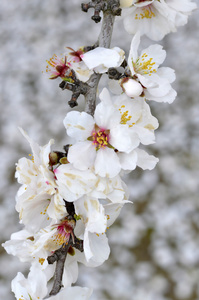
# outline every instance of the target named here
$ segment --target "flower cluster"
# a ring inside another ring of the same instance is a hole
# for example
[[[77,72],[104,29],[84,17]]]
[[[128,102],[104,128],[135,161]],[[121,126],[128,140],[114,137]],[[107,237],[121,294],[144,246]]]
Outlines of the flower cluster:
[[[161,40],[165,35],[171,32],[175,32],[177,27],[185,25],[188,21],[188,17],[191,13],[197,7],[195,3],[190,0],[127,0],[120,0],[120,4],[122,8],[125,8],[124,13],[124,26],[127,32],[131,34],[135,34],[139,30],[143,36],[143,33],[151,39],[155,41]]]
[[[153,170],[159,159],[147,153],[142,147],[155,143],[155,131],[158,127],[158,120],[152,115],[149,104],[151,100],[159,102],[173,102],[176,96],[175,90],[170,85],[175,79],[174,69],[166,67],[159,67],[165,59],[166,53],[160,45],[156,44],[152,45],[138,53],[138,49],[140,42],[140,36],[144,33],[155,40],[162,38],[165,34],[186,23],[188,14],[196,7],[190,0],[183,0],[180,9],[178,0],[168,1],[164,0],[134,1],[120,1],[121,7],[129,8],[129,14],[125,19],[125,26],[130,32],[132,20],[134,36],[132,40],[127,61],[123,50],[117,47],[109,49],[102,46],[84,47],[80,48],[76,51],[71,48],[67,48],[64,58],[58,58],[55,54],[48,62],[47,71],[51,79],[60,78],[69,84],[71,90],[82,81],[87,87],[87,93],[90,86],[87,84],[92,76],[100,76],[105,73],[109,76],[109,89],[104,88],[99,95],[99,101],[92,116],[89,112],[70,111],[65,117],[64,124],[67,134],[72,140],[72,144],[64,146],[64,152],[51,150],[54,141],[50,140],[47,145],[41,147],[27,135],[26,131],[19,129],[30,145],[31,153],[29,158],[20,158],[16,166],[16,177],[21,186],[16,195],[16,209],[19,214],[20,223],[25,227],[21,230],[11,235],[11,239],[3,244],[7,252],[18,257],[21,261],[30,263],[30,272],[27,279],[19,272],[12,283],[12,290],[18,300],[50,299],[54,300],[75,299],[89,299],[93,289],[82,287],[72,287],[78,277],[78,264],[82,263],[89,267],[97,267],[108,259],[110,251],[106,231],[112,225],[119,215],[124,204],[129,203],[128,196],[128,190],[123,180],[123,175],[132,171],[138,166],[144,170]],[[55,281],[49,296],[49,282],[55,274]]]

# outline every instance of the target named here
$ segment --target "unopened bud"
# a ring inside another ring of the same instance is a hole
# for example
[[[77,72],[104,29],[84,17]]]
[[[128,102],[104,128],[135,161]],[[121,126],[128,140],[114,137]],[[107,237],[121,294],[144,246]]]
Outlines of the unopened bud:
[[[62,164],[68,164],[69,163],[67,157],[63,157],[58,161]]]
[[[123,90],[126,94],[127,96],[132,97],[137,97],[141,95],[143,91],[143,88],[140,83],[135,80],[128,77],[126,78],[122,78],[124,79],[120,80],[120,84]]]
[[[64,153],[59,151],[53,151],[55,152],[50,152],[49,155],[49,163],[52,167],[53,166],[61,162],[60,161],[62,158],[63,160],[64,161],[60,163],[67,163],[65,159],[68,159],[66,158]]]
[[[120,7],[123,8],[129,7],[133,5],[132,1],[133,2],[132,0],[120,0]]]

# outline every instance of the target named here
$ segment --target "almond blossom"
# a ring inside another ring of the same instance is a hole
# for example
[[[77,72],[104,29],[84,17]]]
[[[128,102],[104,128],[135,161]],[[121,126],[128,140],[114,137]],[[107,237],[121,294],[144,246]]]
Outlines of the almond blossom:
[[[60,291],[56,296],[46,297],[48,292],[46,284],[46,279],[44,273],[40,270],[34,267],[35,268],[31,268],[29,275],[28,273],[28,278],[25,278],[23,274],[19,272],[12,282],[12,290],[17,300],[39,300],[37,299],[44,300],[42,299],[51,300],[63,300],[67,299],[80,300],[88,300],[92,293],[92,289],[80,287],[79,286],[73,287],[68,287]]]
[[[139,123],[135,130],[133,128],[134,123],[127,124],[127,121],[134,118],[131,116],[125,117],[114,105],[107,89],[104,89],[100,95],[101,103],[97,105],[95,112],[94,117],[84,112],[81,113],[76,111],[69,112],[65,117],[64,122],[68,135],[77,141],[69,148],[68,159],[75,167],[81,170],[86,170],[89,168],[94,168],[95,173],[102,177],[109,177],[111,178],[119,174],[122,168],[122,162],[120,161],[119,154],[124,153],[128,154],[133,150],[139,146],[140,142],[142,142],[142,135],[147,136],[147,131],[150,138],[148,140],[147,144],[154,143],[153,129],[157,128],[157,123],[146,129],[139,129]]]
[[[141,35],[145,34],[151,39],[156,41],[161,40],[164,36],[170,32],[175,32],[178,26],[182,26],[186,24],[188,20],[188,17],[191,13],[197,7],[195,3],[192,2],[192,0],[120,0],[120,4],[122,8],[126,8],[126,15],[124,15],[124,26],[127,32],[134,34],[140,30]]]
[[[96,266],[101,265],[104,261],[108,259],[110,253],[110,249],[108,244],[108,240],[106,236],[106,231],[114,222],[118,216],[124,204],[130,202],[126,200],[118,203],[101,204],[98,199],[84,196],[83,198],[76,201],[75,204],[75,210],[79,217],[80,216],[79,220],[77,221],[77,225],[75,229],[75,234],[80,238],[84,240],[84,254],[89,266]]]
[[[64,200],[69,201],[73,201],[85,194],[89,193],[94,188],[97,178],[90,170],[82,171],[76,169],[70,164],[62,164],[55,168],[50,165],[49,156],[51,149],[52,140],[45,146],[41,147],[27,136],[28,135],[22,130],[21,130],[23,134],[29,142],[33,153],[31,158],[33,159],[21,158],[17,164],[16,171],[16,176],[22,185],[17,194],[16,201],[16,208],[20,215],[20,222],[26,225],[29,230],[37,231],[43,227],[45,227],[51,223],[53,218],[54,222],[62,218],[66,215],[66,209]]]
[[[172,103],[175,99],[177,94],[175,90],[171,87],[171,83],[175,80],[175,74],[173,69],[166,67],[160,67],[158,66],[164,62],[166,55],[166,51],[162,49],[162,46],[157,44],[149,46],[149,47],[141,51],[140,55],[138,55],[138,49],[140,42],[140,35],[141,34],[137,33],[132,40],[128,60],[128,69],[132,78],[139,82],[143,87],[143,93],[147,100],[153,100],[159,102],[165,102]]]
[[[59,77],[63,80],[66,81],[70,81],[68,82],[74,83],[74,74],[72,73],[72,69],[74,71],[77,78],[82,81],[85,82],[89,79],[93,72],[93,71],[88,68],[83,61],[82,62],[81,56],[84,52],[84,48],[80,48],[76,51],[69,47],[66,47],[66,51],[63,57],[59,57],[55,54],[48,60],[47,61],[48,65],[46,67],[46,73],[50,75],[49,79],[55,79]]]

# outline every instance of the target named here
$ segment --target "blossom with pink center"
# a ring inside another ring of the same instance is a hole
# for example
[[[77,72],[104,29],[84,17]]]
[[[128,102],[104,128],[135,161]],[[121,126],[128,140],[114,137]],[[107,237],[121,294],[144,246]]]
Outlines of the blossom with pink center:
[[[92,293],[92,289],[84,287],[74,286],[76,287],[67,287],[63,289],[57,294],[55,296],[47,297],[48,292],[47,285],[47,280],[45,274],[39,268],[31,267],[30,271],[26,279],[22,273],[18,272],[16,277],[13,280],[11,285],[13,293],[14,293],[17,300],[44,300],[42,299],[51,300],[63,300],[67,299],[80,300],[88,300]]]
[[[67,244],[71,235],[74,241],[74,238],[73,231],[75,227],[75,220],[67,216],[64,218],[58,223],[45,228],[44,232],[41,230],[42,231],[38,233],[38,238],[40,235],[40,237],[35,245],[35,246],[40,244],[41,243],[43,238],[43,246],[46,250],[51,251],[57,250],[63,243]],[[46,234],[49,229],[49,235],[46,235]],[[45,241],[45,237],[47,238]]]
[[[146,144],[150,144],[154,142],[154,135],[153,131],[158,125],[156,118],[148,118],[150,112],[147,105],[143,107],[143,105],[138,106],[134,117],[134,113],[132,110],[132,115],[127,115],[129,111],[121,112],[114,104],[107,89],[104,89],[100,95],[101,103],[97,105],[95,112],[94,117],[84,112],[71,111],[65,117],[64,122],[68,135],[77,141],[69,148],[68,157],[69,162],[73,164],[74,167],[80,170],[94,169],[94,171],[98,176],[112,178],[118,175],[122,168],[124,158],[120,162],[120,153],[126,153],[127,155],[139,146],[140,142]],[[138,115],[147,118],[147,124],[144,119],[136,124],[134,130],[132,121],[134,118],[138,121],[137,117]]]
[[[66,52],[64,53],[64,57],[60,58],[55,54],[54,53],[53,57],[48,60],[47,61],[48,64],[46,68],[46,72],[50,74],[50,79],[54,79],[59,77],[63,80],[65,81],[74,82],[74,74],[72,73],[72,69],[74,72],[76,77],[80,80],[84,82],[86,82],[90,77],[94,70],[90,70],[83,61],[82,62],[81,56],[84,52],[84,48],[80,48],[76,51],[70,47],[66,47]]]
[[[92,133],[92,136],[87,139],[91,140],[97,151],[98,150],[101,148],[104,148],[109,145],[109,138],[110,140],[109,133],[111,131],[107,130],[106,130],[95,125],[95,129]]]
[[[70,47],[66,47],[66,51],[65,55],[68,57],[68,64],[71,65],[71,63],[77,63],[81,61],[82,61],[81,55],[84,54],[84,49],[80,47],[77,51],[76,51]]]
[[[145,34],[146,35],[153,40],[157,41],[162,39],[164,36],[170,32],[175,32],[177,27],[185,25],[188,21],[188,17],[191,13],[197,7],[195,3],[190,0],[120,0],[120,7],[125,8],[124,15],[124,26],[127,32],[134,34],[140,30],[141,35]]]
[[[71,70],[68,64],[67,65],[66,55],[64,58],[60,58],[55,54],[54,53],[53,57],[48,60],[47,61],[48,65],[46,67],[46,72],[50,74],[50,79],[55,79],[59,77],[60,77],[64,80],[65,80],[70,76],[72,75]]]
[[[73,231],[75,227],[75,220],[73,219],[69,219],[69,217],[65,217],[61,222],[55,225],[57,227],[57,231],[55,235],[55,241],[58,242],[59,245],[63,245],[61,244],[66,243],[69,241],[70,236],[72,236],[74,240],[74,238]]]

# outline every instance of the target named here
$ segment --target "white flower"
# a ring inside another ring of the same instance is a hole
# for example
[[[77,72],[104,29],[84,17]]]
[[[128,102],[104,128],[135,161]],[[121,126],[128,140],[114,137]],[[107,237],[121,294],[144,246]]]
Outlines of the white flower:
[[[113,223],[118,216],[123,205],[129,201],[124,201],[120,203],[111,203],[104,205],[100,204],[99,200],[92,198],[88,197],[84,197],[75,202],[75,211],[81,219],[77,221],[77,225],[75,229],[75,234],[80,238],[84,240],[84,253],[89,266],[97,266],[103,263],[108,258],[110,253],[110,249],[108,244],[108,240],[105,233],[106,231]]]
[[[150,155],[145,151],[141,149],[138,148],[134,150],[127,154],[125,153],[120,153],[119,156],[120,160],[123,170],[128,171],[134,170],[136,167],[137,166],[143,169],[144,170],[151,170],[155,167],[159,160],[159,159],[152,155]]]
[[[74,82],[73,78],[72,70],[74,70],[77,78],[82,81],[85,82],[89,79],[93,72],[93,70],[89,70],[89,69],[82,60],[80,56],[84,53],[84,49],[80,48],[76,51],[69,47],[66,47],[66,51],[64,55],[64,57],[60,58],[55,54],[54,53],[53,57],[48,60],[47,61],[48,64],[46,68],[46,72],[50,75],[49,79],[55,79],[59,77],[63,79],[64,81],[68,81],[72,83]]]
[[[33,240],[34,240],[33,233],[31,233],[26,230],[21,230],[11,235],[11,239],[2,244],[3,248],[4,247],[8,254],[13,254],[11,255],[16,256],[23,262],[30,262],[32,259],[31,253],[34,251]]]
[[[60,195],[68,202],[72,202],[76,200],[82,196],[90,192],[91,192],[94,187],[97,180],[97,178],[91,170],[87,170],[83,171],[76,169],[71,165],[73,164],[64,164],[53,170],[56,176],[56,183],[57,183]]]
[[[34,267],[32,267],[29,274],[27,280],[23,274],[19,272],[12,282],[12,290],[14,293],[17,300],[39,300],[37,299],[44,300],[42,299],[51,300],[63,300],[67,299],[78,300],[88,300],[92,293],[92,289],[84,287],[74,286],[76,287],[68,287],[61,290],[57,295],[46,298],[47,290],[47,282],[44,273],[40,270]]]
[[[31,139],[28,136],[22,129],[20,129],[22,133],[28,141],[32,150],[32,159],[22,158],[18,161],[16,169],[16,176],[19,183],[23,184],[19,190],[16,197],[16,209],[20,214],[20,222],[26,225],[30,231],[31,230],[37,231],[41,228],[46,226],[51,222],[50,218],[59,219],[63,217],[66,213],[65,204],[58,191],[53,170],[49,166],[49,154],[51,150],[51,145],[54,140],[50,140],[48,144],[42,147],[41,147]]]
[[[46,299],[47,300],[68,300],[66,299],[73,300],[87,300],[89,299],[91,295],[93,290],[90,288],[84,287],[74,286],[72,287],[68,287],[62,290],[56,295]]]
[[[129,125],[126,129],[128,133],[134,140],[137,144],[137,140],[143,144],[148,145],[154,143],[155,139],[154,130],[158,128],[159,124],[157,119],[151,114],[150,108],[143,97],[138,97],[134,99],[131,99],[124,94],[114,98],[114,106],[119,110],[121,117],[120,123],[124,125]]]
[[[122,63],[124,59],[124,52],[121,48],[115,47],[111,49],[100,47],[95,48],[95,49],[85,53],[80,56],[89,69],[93,69],[96,73],[105,73],[109,68],[114,67],[119,67]]]
[[[106,199],[110,200],[113,203],[119,203],[123,201],[128,199],[128,190],[125,184],[119,175],[116,176],[112,178],[102,177],[98,176],[98,179],[94,190],[88,195],[95,198]]]
[[[35,300],[42,299],[46,296],[47,292],[47,280],[45,274],[39,269],[35,267],[32,267],[29,274],[27,280],[22,273],[18,272],[17,276],[14,278],[11,285],[13,293],[14,293],[17,300]]]
[[[126,16],[124,16],[124,27],[130,34],[134,34],[138,31],[140,31],[141,35],[145,34],[151,39],[156,41],[161,40],[164,36],[170,32],[176,32],[176,27],[184,25],[187,23],[188,17],[191,13],[198,6],[190,0],[126,0],[120,0],[121,7],[126,9]]]
[[[147,144],[154,142],[154,136],[153,131],[158,125],[156,118],[151,118],[150,123],[152,125],[147,127],[147,121],[145,124],[145,120],[150,114],[149,108],[146,104],[143,111],[143,105],[139,106],[135,113],[135,120],[137,123],[134,130],[134,115],[126,115],[126,111],[121,111],[114,106],[107,89],[104,89],[100,95],[101,103],[97,105],[94,116],[94,118],[87,113],[74,111],[68,113],[64,120],[64,124],[67,130],[68,135],[76,140],[76,143],[69,148],[68,159],[75,167],[81,170],[86,170],[89,168],[94,168],[95,173],[102,177],[107,177],[112,178],[118,175],[122,167],[118,156],[119,152],[130,153],[133,149],[137,148],[140,142]],[[139,108],[143,112],[139,113]]]
[[[170,84],[175,80],[174,70],[170,68],[165,67],[159,68],[159,65],[162,64],[165,59],[166,55],[166,51],[162,49],[162,46],[157,44],[150,46],[142,51],[139,56],[137,52],[140,42],[140,35],[141,34],[137,33],[132,40],[128,60],[128,67],[130,71],[132,77],[137,79],[141,83],[144,88],[144,93],[145,97],[149,100],[154,100],[158,102],[165,102],[172,103],[176,97],[176,93],[173,89]]]

